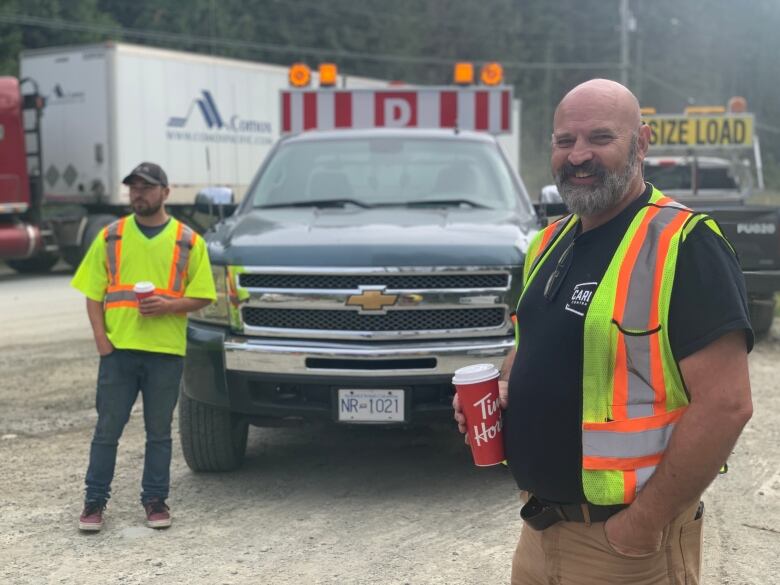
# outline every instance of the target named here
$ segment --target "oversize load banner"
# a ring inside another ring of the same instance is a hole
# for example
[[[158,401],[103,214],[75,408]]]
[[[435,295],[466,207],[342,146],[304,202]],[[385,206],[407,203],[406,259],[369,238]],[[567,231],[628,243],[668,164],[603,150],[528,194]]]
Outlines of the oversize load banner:
[[[718,115],[698,115],[684,116],[652,115],[644,116],[643,120],[651,129],[652,133],[650,142],[650,146],[677,147],[688,148],[692,147],[739,148],[752,147],[753,141],[754,115],[750,114],[722,114]]]

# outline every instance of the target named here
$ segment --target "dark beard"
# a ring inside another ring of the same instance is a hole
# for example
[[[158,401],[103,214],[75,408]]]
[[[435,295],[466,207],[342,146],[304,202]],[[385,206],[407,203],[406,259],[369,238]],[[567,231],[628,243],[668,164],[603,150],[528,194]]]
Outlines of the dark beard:
[[[158,203],[156,206],[152,205],[148,205],[141,201],[132,204],[134,213],[139,216],[144,217],[148,217],[153,216],[159,212],[162,206],[162,202]]]

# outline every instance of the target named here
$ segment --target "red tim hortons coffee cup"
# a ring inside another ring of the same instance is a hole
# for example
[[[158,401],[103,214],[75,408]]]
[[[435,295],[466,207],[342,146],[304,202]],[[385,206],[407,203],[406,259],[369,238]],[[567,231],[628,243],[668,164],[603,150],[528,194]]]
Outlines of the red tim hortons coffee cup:
[[[133,288],[135,294],[138,301],[151,296],[154,295],[155,289],[154,283],[143,281],[135,284]]]
[[[503,462],[505,458],[504,453],[502,431],[502,423],[498,384],[499,371],[493,364],[477,364],[457,369],[454,375],[453,381],[466,422],[469,441],[475,466],[492,466]]]

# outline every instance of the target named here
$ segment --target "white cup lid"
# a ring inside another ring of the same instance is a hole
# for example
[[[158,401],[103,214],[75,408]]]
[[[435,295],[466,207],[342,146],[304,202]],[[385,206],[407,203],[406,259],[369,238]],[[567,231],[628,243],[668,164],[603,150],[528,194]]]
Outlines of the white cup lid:
[[[138,293],[142,293],[154,291],[155,287],[153,283],[145,281],[141,281],[136,283],[133,288],[134,292]]]
[[[483,382],[497,377],[501,374],[493,364],[483,363],[463,367],[456,370],[452,382],[458,385],[463,385]]]

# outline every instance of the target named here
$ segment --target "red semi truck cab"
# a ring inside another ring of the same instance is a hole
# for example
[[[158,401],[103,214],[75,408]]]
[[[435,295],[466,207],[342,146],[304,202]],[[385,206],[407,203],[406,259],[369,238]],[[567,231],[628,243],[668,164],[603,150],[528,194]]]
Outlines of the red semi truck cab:
[[[12,77],[0,77],[0,260],[17,260],[30,258],[40,252],[43,245],[40,223],[42,196],[40,179],[41,159],[39,133],[39,123],[43,102],[33,82],[28,80],[20,81]],[[27,84],[33,87],[32,93],[23,92],[21,86]]]
[[[4,215],[12,213],[23,213],[30,207],[30,188],[27,164],[23,119],[22,100],[18,79],[10,77],[0,77],[0,212]]]

